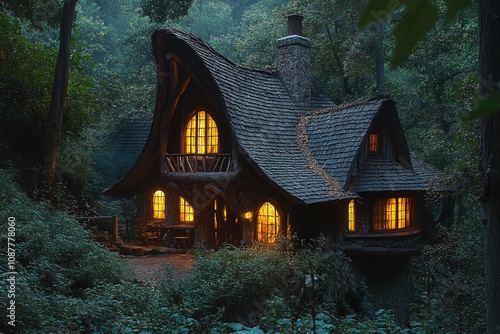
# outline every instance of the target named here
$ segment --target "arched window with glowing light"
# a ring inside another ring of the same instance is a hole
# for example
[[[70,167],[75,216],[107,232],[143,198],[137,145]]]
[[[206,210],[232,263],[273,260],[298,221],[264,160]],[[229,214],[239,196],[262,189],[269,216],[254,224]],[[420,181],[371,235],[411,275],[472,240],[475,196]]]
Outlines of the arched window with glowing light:
[[[182,197],[180,197],[180,223],[186,224],[193,223],[194,223],[194,210],[192,206]]]
[[[274,205],[269,202],[265,202],[260,208],[258,212],[257,221],[257,237],[258,241],[266,243],[270,243],[275,242],[278,237],[279,230],[280,224],[280,216],[278,211]]]
[[[153,219],[164,219],[165,217],[165,194],[162,190],[158,190],[153,193],[152,201],[153,205]]]
[[[205,111],[201,110],[196,113],[189,121],[187,124],[185,139],[185,153],[192,154],[204,154],[219,153],[219,142],[217,125],[211,116]]]

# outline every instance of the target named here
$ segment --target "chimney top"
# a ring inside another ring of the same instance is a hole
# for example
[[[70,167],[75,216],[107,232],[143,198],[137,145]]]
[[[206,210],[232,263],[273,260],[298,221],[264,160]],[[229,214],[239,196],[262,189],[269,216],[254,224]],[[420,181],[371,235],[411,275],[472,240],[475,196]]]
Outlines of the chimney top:
[[[303,16],[299,15],[291,15],[289,16],[288,17],[288,36],[296,35],[301,36],[302,36],[302,24]]]

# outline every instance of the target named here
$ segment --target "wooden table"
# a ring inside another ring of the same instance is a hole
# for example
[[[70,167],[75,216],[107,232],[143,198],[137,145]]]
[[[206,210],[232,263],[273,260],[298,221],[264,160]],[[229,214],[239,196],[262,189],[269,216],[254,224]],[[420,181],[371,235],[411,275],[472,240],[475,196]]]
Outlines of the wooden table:
[[[177,224],[179,225],[161,226],[161,239],[163,240],[163,244],[168,247],[174,245],[174,238],[178,237],[179,238],[184,237],[188,237],[188,244],[190,247],[194,240],[195,228],[194,224]]]

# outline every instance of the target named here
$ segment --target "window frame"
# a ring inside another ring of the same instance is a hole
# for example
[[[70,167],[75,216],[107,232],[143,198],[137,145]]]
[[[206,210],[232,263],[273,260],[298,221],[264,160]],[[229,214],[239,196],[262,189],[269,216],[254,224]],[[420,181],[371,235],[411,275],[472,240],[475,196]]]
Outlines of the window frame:
[[[205,109],[198,109],[187,119],[183,134],[183,139],[182,152],[186,154],[200,155],[213,154],[218,154],[221,150],[221,146],[219,126],[215,119],[210,112]],[[200,136],[200,122],[199,117],[200,113],[204,113],[205,116],[203,121],[204,125],[202,132],[204,134]],[[195,125],[194,129],[190,128],[190,124],[194,120]],[[194,138],[194,149],[190,139],[190,138]],[[213,126],[209,126],[210,122],[213,122]],[[213,144],[214,136],[216,142]],[[215,135],[211,132],[215,130]],[[190,134],[194,131],[194,136]],[[200,142],[202,137],[203,144]],[[203,150],[199,148],[203,146]]]
[[[157,189],[152,193],[151,198],[151,215],[152,219],[165,219],[166,217],[166,192],[161,189]],[[156,198],[158,198],[157,193],[161,192],[163,200],[163,210],[158,210],[156,207],[157,204],[161,204],[161,202],[157,203]],[[156,216],[156,213],[162,213],[158,216]]]
[[[258,242],[271,244],[276,243],[283,233],[282,227],[284,216],[283,212],[280,205],[274,201],[267,199],[268,200],[261,201],[259,206],[258,206],[254,216],[255,218],[256,239]],[[261,238],[262,232],[258,229],[261,225],[260,218],[260,210],[267,204],[271,205],[274,209],[275,215],[275,219],[277,215],[278,220],[275,224],[275,231],[274,240],[269,241],[269,233],[266,233],[266,238]]]
[[[401,196],[390,196],[377,198],[373,200],[372,211],[372,219],[371,230],[376,232],[393,231],[398,231],[413,228],[414,224],[414,217],[413,213],[414,203],[412,196],[405,195]],[[406,210],[402,211],[401,207],[403,204],[406,208]],[[404,219],[401,218],[401,213],[404,212]],[[388,215],[391,215],[391,219],[388,219]],[[387,209],[391,207],[391,211]]]
[[[195,224],[194,208],[183,196],[179,196],[178,208],[179,210],[179,224]],[[185,217],[186,216],[193,218],[190,220],[186,220]],[[185,212],[186,209],[191,212]]]
[[[368,138],[368,153],[372,154],[376,153],[380,153],[380,141],[381,137],[379,133],[377,132],[370,132]],[[375,140],[372,139],[374,138]]]
[[[347,228],[348,232],[356,232],[358,228],[357,218],[358,216],[356,201],[352,199],[348,201],[347,216],[348,220],[347,218],[348,223]]]

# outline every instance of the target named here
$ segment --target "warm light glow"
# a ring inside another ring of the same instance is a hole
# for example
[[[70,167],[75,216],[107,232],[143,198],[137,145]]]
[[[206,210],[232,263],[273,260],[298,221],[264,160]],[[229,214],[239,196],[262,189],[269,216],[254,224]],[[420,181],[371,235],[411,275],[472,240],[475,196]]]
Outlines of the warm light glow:
[[[194,210],[192,206],[182,197],[180,197],[180,222],[183,223],[190,223],[194,222]]]
[[[396,198],[390,198],[387,200],[386,209],[386,224],[385,228],[388,229],[395,229],[397,225],[397,215]]]
[[[153,218],[158,219],[164,219],[165,217],[165,195],[163,191],[159,190],[157,190],[153,195]]]
[[[252,213],[250,212],[246,212],[244,216],[246,219],[250,220],[252,217]]]
[[[349,202],[348,209],[348,219],[349,223],[348,228],[349,231],[355,231],[356,227],[355,226],[355,205],[354,200],[352,200]]]
[[[275,242],[278,236],[278,232],[280,223],[280,217],[278,212],[274,206],[271,203],[267,202],[261,206],[258,213],[257,232],[258,241],[268,243]]]
[[[410,225],[410,218],[409,203],[409,199],[407,198],[398,198],[398,227],[401,228],[409,227]]]
[[[203,111],[199,111],[188,121],[186,132],[186,147],[185,149],[186,153],[203,154],[218,153],[218,130],[215,122],[207,112]]]
[[[411,223],[411,202],[410,198],[390,198],[386,199],[379,199],[374,202],[373,230],[385,230],[405,228],[410,227]]]
[[[370,134],[369,139],[369,151],[372,152],[378,152],[379,149],[378,136],[377,134]]]

